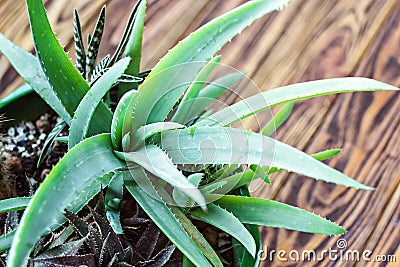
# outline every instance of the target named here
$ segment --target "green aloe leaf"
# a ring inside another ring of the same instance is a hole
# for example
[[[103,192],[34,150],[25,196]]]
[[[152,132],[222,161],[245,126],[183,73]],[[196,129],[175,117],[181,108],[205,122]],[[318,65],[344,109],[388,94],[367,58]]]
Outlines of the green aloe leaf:
[[[356,77],[347,77],[345,78],[337,78],[320,80],[294,84],[273,89],[253,96],[236,103],[219,111],[196,124],[199,125],[228,125],[252,115],[263,110],[285,103],[325,95],[348,92],[395,90],[399,90],[399,89],[391,85],[377,81],[372,79]]]
[[[191,217],[198,220],[201,220],[214,226],[220,229],[229,234],[235,238],[241,243],[245,246],[249,253],[254,257],[256,253],[256,245],[254,240],[252,236],[244,226],[233,214],[222,208],[218,206],[211,203],[212,204],[208,204],[208,212],[205,212],[200,209],[195,209],[190,212]]]
[[[210,261],[214,266],[218,266],[223,267],[223,264],[214,250],[208,242],[199,231],[193,224],[179,208],[171,205],[170,209],[171,211],[185,230],[200,249],[203,253]]]
[[[54,142],[56,137],[63,131],[66,126],[67,125],[65,121],[61,120],[60,120],[54,127],[50,133],[48,135],[43,145],[37,164],[37,168],[40,166],[43,161],[50,153]]]
[[[205,208],[205,201],[204,197],[198,189],[191,183],[187,179],[174,165],[165,153],[158,147],[154,145],[148,145],[141,148],[134,152],[125,153],[115,151],[115,153],[120,159],[135,163],[141,166],[145,169],[151,173],[164,180],[177,189],[184,193],[198,203],[201,207]]]
[[[125,180],[125,186],[131,194],[147,214],[166,236],[175,244],[180,251],[194,263],[199,266],[212,266],[207,260],[200,249],[195,243],[172,212],[170,208],[163,202],[150,196],[139,186],[132,179]]]
[[[259,252],[263,250],[263,246],[260,231],[257,225],[248,224],[244,224],[246,228],[250,232],[254,239],[256,244],[257,255],[255,258],[246,250],[244,246],[235,239],[232,239],[233,250],[234,254],[234,260],[235,266],[240,267],[250,267],[248,266],[258,267],[260,264],[260,258],[258,255]],[[242,186],[239,190],[239,195],[244,196],[250,197],[250,193],[247,186]]]
[[[317,160],[322,161],[332,158],[339,154],[342,150],[343,149],[328,149],[330,150],[326,150],[312,154],[310,156]],[[275,173],[281,171],[285,169],[281,169],[274,167],[270,168],[264,168],[268,173],[269,174]]]
[[[128,65],[131,58],[125,58],[117,63],[112,67],[98,80],[84,97],[77,108],[73,119],[71,123],[68,146],[71,148],[84,139],[88,134],[90,122],[94,115],[96,109],[101,102],[105,94],[109,91],[116,80],[121,76]],[[111,123],[105,120],[103,125],[106,127],[110,127]],[[111,111],[108,112],[111,114]]]
[[[6,233],[0,236],[0,252],[4,252],[8,250],[10,248],[15,235],[16,230],[13,230],[13,231]]]
[[[203,113],[205,109],[224,93],[232,86],[241,80],[246,75],[241,72],[234,72],[236,73],[231,73],[216,79],[211,83],[206,86],[200,91],[198,96],[190,103],[191,107],[188,113],[187,117],[190,121],[190,119],[194,119],[198,117]]]
[[[135,96],[136,91],[132,90],[124,94],[120,100],[113,115],[111,127],[111,135],[113,147],[115,150],[120,151],[122,150],[122,138],[125,134],[129,132],[130,128],[130,120],[133,119],[125,114],[129,114],[128,113],[132,114],[132,106],[129,105]]]
[[[162,149],[166,151],[171,158],[173,163],[179,164],[257,164],[261,166],[281,168],[293,172],[328,182],[339,184],[360,189],[371,190],[371,188],[358,182],[295,148],[273,139],[260,134],[234,128],[214,127],[209,127],[194,127],[183,129],[171,130],[163,132],[161,136],[161,143]]]
[[[230,196],[214,195],[218,198],[215,203],[233,213],[241,222],[251,224],[282,228],[304,232],[325,235],[338,235],[346,232],[343,228],[332,222],[313,213],[308,212],[299,208],[295,207],[275,201],[252,197],[238,196]]]
[[[103,6],[101,10],[98,18],[91,38],[90,37],[90,41],[88,44],[88,50],[86,56],[86,77],[89,81],[91,79],[92,73],[96,64],[96,62],[103,34],[105,24],[106,10],[105,6]]]
[[[140,73],[140,65],[142,49],[142,41],[144,25],[146,6],[146,0],[138,1],[132,13],[127,26],[126,33],[126,42],[125,56],[130,57],[132,60],[124,73],[133,76],[138,77]],[[119,85],[119,96],[121,96],[126,92],[132,89],[137,90],[138,88],[138,83],[124,84],[124,83]],[[122,37],[121,43],[124,39]]]
[[[310,155],[314,158],[320,161],[326,160],[334,157],[343,151],[341,150],[343,149],[330,149],[326,150]]]
[[[211,192],[215,194],[225,194],[229,192],[242,186],[246,185],[253,180],[257,178],[262,178],[258,176],[257,177],[253,170],[250,169],[245,171],[237,173],[221,179],[219,179],[200,188],[201,192]]]
[[[10,211],[21,210],[25,209],[29,202],[31,198],[29,197],[15,197],[17,198],[13,198],[5,199],[0,201],[0,213],[8,212]]]
[[[46,76],[42,70],[38,59],[29,53],[17,46],[0,33],[0,52],[8,59],[11,64],[20,75],[43,99],[54,111],[56,111],[61,118],[69,124],[71,120],[71,115],[67,111],[53,90],[46,78]],[[15,95],[11,95],[2,101],[7,104],[15,100],[13,97]],[[30,90],[25,87],[21,93],[22,94],[28,94]]]
[[[145,2],[147,1],[139,0],[136,4],[131,13],[129,17],[128,22],[124,30],[122,37],[112,58],[109,65],[113,65],[115,62],[119,60],[123,53],[125,49],[130,49],[133,47],[128,47],[128,42],[134,41],[132,42],[134,43],[138,41],[136,40],[132,40],[129,38],[138,37],[139,39],[139,36],[134,36],[133,37],[132,32],[135,26],[139,32],[144,31],[139,29],[140,27],[141,22],[140,21],[136,22],[137,16],[142,16],[142,12],[145,12]],[[137,23],[136,27],[135,23]]]
[[[209,76],[216,67],[220,61],[221,56],[216,56],[209,61],[200,71],[191,83],[189,87],[183,97],[174,115],[171,120],[172,121],[185,124],[188,120],[188,112],[191,108],[193,102],[192,100],[198,96],[200,91],[204,84],[207,80]]]
[[[140,93],[136,99],[133,123],[133,133],[140,127],[148,123],[163,121],[181,96],[187,87],[182,85],[190,84],[203,66],[220,48],[244,29],[257,19],[268,13],[276,10],[287,4],[290,0],[279,0],[275,1],[265,0],[259,0],[257,1],[250,1],[227,13],[211,21],[192,33],[167,53],[152,70],[151,72],[139,89]],[[168,98],[164,97],[168,92]],[[194,65],[193,62],[199,62]]]
[[[200,188],[200,191],[204,193],[225,194],[229,192],[245,185],[258,178],[264,179],[269,177],[264,177],[250,169],[244,171],[236,173],[232,175],[218,179],[213,182],[206,185]],[[341,152],[341,149],[330,149],[332,150],[327,150],[310,155],[312,157],[320,161],[326,160],[335,156]],[[285,169],[280,169],[273,167],[272,168],[268,167],[264,167],[264,168],[268,175],[280,171]]]
[[[102,183],[100,178],[109,173],[125,166],[124,162],[117,159],[112,150],[110,134],[102,134],[86,139],[72,149],[59,161],[36,191],[23,215],[15,236],[8,258],[8,266],[14,266],[16,267],[25,266],[31,250],[35,242],[46,232],[59,226],[66,220],[63,214],[64,208],[76,212],[88,201],[100,191],[100,186]]]
[[[145,139],[157,133],[167,130],[183,128],[185,128],[185,126],[181,124],[173,122],[155,122],[157,123],[152,123],[141,127],[137,130],[136,135],[135,144],[135,148],[144,143]]]
[[[105,198],[105,202],[106,216],[109,222],[115,233],[122,234],[123,230],[120,221],[120,210],[123,197],[123,173],[118,172],[112,178],[106,193]]]
[[[10,118],[13,120],[7,120],[3,122],[2,126],[5,128],[13,126],[22,121],[36,120],[37,118],[45,113],[50,111],[51,109],[43,99],[39,95],[35,93],[31,86],[26,83],[16,88],[2,99],[0,99],[0,113],[4,115],[5,118]]]
[[[50,84],[52,89],[59,99],[71,117],[72,117],[79,103],[89,89],[89,86],[74,66],[58,41],[52,30],[46,14],[44,6],[41,0],[26,0],[34,43],[39,60],[43,70]],[[98,133],[109,132],[109,124],[106,126],[103,121],[111,121],[112,115],[103,102],[99,107],[93,119],[90,133],[93,135]],[[68,123],[71,120],[62,118]],[[25,63],[26,60],[21,61]]]
[[[290,102],[282,107],[274,116],[272,120],[267,123],[260,132],[262,134],[266,136],[271,136],[289,117],[292,111],[294,106],[294,102]]]
[[[20,86],[19,86],[13,90],[11,92],[1,99],[0,100],[0,108],[2,108],[23,97],[35,92],[34,89],[28,84],[26,83]],[[0,41],[1,39],[1,33],[0,35]]]

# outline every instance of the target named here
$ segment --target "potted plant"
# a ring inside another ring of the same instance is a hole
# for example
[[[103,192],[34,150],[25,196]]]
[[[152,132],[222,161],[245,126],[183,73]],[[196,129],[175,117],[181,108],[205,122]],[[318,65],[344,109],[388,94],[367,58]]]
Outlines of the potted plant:
[[[99,46],[104,28],[105,8],[102,9],[94,31],[85,48],[77,12],[74,17],[74,34],[77,62],[74,66],[55,37],[48,20],[41,0],[26,0],[37,57],[20,49],[4,36],[0,34],[0,50],[28,84],[21,95],[35,91],[61,119],[48,138],[47,143],[51,144],[55,139],[68,144],[68,152],[53,168],[32,197],[6,199],[0,202],[2,212],[25,209],[17,229],[2,236],[0,242],[2,251],[9,250],[7,258],[7,266],[22,266],[29,264],[68,264],[80,264],[106,266],[133,264],[132,247],[123,243],[116,234],[124,234],[121,222],[121,204],[129,193],[155,224],[183,254],[183,265],[223,266],[224,261],[198,229],[194,221],[202,221],[217,228],[233,237],[233,261],[236,266],[253,266],[259,264],[260,238],[257,224],[325,235],[337,235],[346,232],[342,227],[314,214],[276,201],[250,197],[246,184],[258,177],[269,184],[269,174],[283,170],[291,171],[328,182],[366,190],[372,189],[356,181],[320,162],[337,154],[340,150],[329,150],[313,155],[309,155],[269,137],[275,126],[282,124],[289,114],[294,101],[324,95],[342,92],[393,90],[398,88],[381,82],[364,78],[341,78],[315,81],[281,87],[252,96],[216,112],[205,111],[210,104],[244,75],[240,73],[229,74],[204,87],[205,82],[219,62],[220,56],[214,56],[223,45],[258,18],[287,4],[289,0],[271,1],[261,0],[248,2],[199,28],[167,53],[149,72],[139,72],[146,0],[138,1],[131,15],[120,43],[113,56],[106,56],[96,65]],[[233,127],[232,124],[259,112],[283,104],[287,105],[258,133]],[[141,264],[165,263],[172,254],[173,246],[168,246],[157,256]],[[90,208],[84,219],[75,215],[92,200],[97,200],[97,211]],[[65,238],[47,240],[46,235],[64,227]],[[56,138],[65,125],[69,127],[68,137]],[[82,255],[78,252],[84,246],[91,247],[90,253]],[[80,239],[69,240],[74,228]],[[14,98],[5,102],[4,107],[12,107]],[[69,222],[69,235],[65,234],[65,221]],[[96,196],[104,190],[105,198]]]

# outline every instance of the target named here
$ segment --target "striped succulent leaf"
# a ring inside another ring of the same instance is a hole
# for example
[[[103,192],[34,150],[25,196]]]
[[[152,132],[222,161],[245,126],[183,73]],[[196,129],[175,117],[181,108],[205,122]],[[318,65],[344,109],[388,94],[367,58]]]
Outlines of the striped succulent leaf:
[[[76,59],[76,66],[77,70],[81,73],[82,77],[86,78],[86,54],[83,41],[82,35],[82,31],[79,17],[78,13],[76,9],[74,9],[74,40]]]
[[[107,65],[108,65],[110,59],[110,55],[108,54],[96,65],[91,76],[89,80],[90,84],[93,84],[100,76],[104,74],[107,69]]]
[[[86,79],[90,79],[95,67],[99,49],[103,34],[105,22],[105,17],[106,13],[105,10],[106,10],[104,5],[101,10],[94,29],[92,36],[89,38],[87,38],[91,40],[88,43],[88,50],[86,56]]]

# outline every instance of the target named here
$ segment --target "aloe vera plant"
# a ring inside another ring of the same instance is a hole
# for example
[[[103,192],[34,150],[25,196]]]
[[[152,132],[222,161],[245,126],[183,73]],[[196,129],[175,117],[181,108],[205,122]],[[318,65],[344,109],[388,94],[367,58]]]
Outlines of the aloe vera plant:
[[[120,204],[124,196],[124,188],[129,192],[158,227],[184,255],[184,266],[223,266],[223,261],[215,250],[196,227],[192,220],[201,220],[231,235],[235,244],[235,265],[240,266],[258,265],[257,252],[261,249],[260,236],[257,225],[261,225],[327,235],[337,235],[346,232],[340,226],[312,213],[279,202],[249,196],[247,184],[258,177],[269,183],[269,174],[283,170],[295,172],[315,179],[365,190],[373,189],[320,162],[337,154],[340,150],[331,150],[310,156],[270,137],[275,127],[282,124],[289,115],[294,101],[324,95],[345,92],[391,90],[399,89],[381,82],[364,78],[340,78],[308,82],[281,87],[258,94],[215,112],[205,110],[216,99],[243,77],[243,73],[233,73],[219,78],[208,85],[204,84],[221,58],[216,54],[221,47],[257,19],[288,4],[289,0],[260,0],[250,1],[202,26],[169,51],[150,72],[139,72],[146,0],[139,0],[132,13],[114,56],[105,56],[96,66],[96,61],[105,21],[105,7],[101,12],[93,34],[89,39],[85,50],[78,12],[74,12],[74,32],[76,55],[76,66],[72,63],[54,35],[41,0],[26,0],[37,57],[23,51],[0,33],[0,52],[5,55],[31,88],[55,111],[69,128],[68,152],[51,171],[30,200],[16,199],[0,202],[3,212],[26,208],[16,231],[0,237],[1,251],[9,249],[7,265],[17,267],[26,265],[36,242],[43,236],[65,223],[64,209],[76,213],[100,192],[101,188],[106,188],[105,204],[106,216],[115,233],[122,233],[120,218]],[[232,127],[233,123],[262,111],[285,103],[285,107],[258,133]],[[58,124],[47,143],[52,143],[62,127]],[[210,146],[205,140],[212,140]]]

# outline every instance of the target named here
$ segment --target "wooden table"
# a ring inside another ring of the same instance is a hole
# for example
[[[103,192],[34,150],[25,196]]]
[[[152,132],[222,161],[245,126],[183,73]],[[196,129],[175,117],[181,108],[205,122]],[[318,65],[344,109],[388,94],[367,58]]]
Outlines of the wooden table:
[[[305,250],[314,250],[318,253],[328,249],[338,249],[337,239],[342,238],[347,242],[346,250],[372,250],[372,258],[379,255],[395,255],[397,262],[333,261],[327,257],[322,261],[284,261],[274,257],[274,262],[264,261],[264,266],[365,266],[400,266],[400,186],[400,94],[392,92],[377,93],[361,93],[322,97],[297,103],[293,115],[278,132],[276,138],[309,153],[317,152],[325,149],[341,147],[345,150],[328,164],[361,182],[376,187],[375,191],[366,192],[333,185],[286,173],[271,177],[272,183],[256,189],[254,195],[274,199],[312,211],[338,223],[349,231],[343,236],[329,237],[268,228],[262,228],[265,248],[269,250],[283,250],[289,253],[293,248],[301,253]],[[398,86],[400,85],[400,2],[395,0],[332,1],[328,0],[294,0],[284,11],[269,15],[258,21],[236,38],[221,51],[223,63],[244,71],[263,90],[296,82],[333,77],[352,76],[371,77]],[[151,68],[164,53],[186,35],[211,19],[246,1],[242,0],[157,0],[149,0],[144,41],[143,69]],[[47,0],[46,4],[51,22],[67,50],[72,50],[72,7],[78,8],[85,33],[91,32],[101,5],[107,4],[106,34],[101,51],[113,51],[125,26],[125,22],[135,1],[123,0],[104,1],[72,0]],[[1,0],[0,5],[0,31],[26,49],[33,50],[24,1],[16,0]],[[0,58],[0,88],[7,92],[22,82],[9,67],[6,59]],[[225,100],[232,103],[235,99],[231,96]],[[254,122],[248,121],[249,127],[254,127]]]

